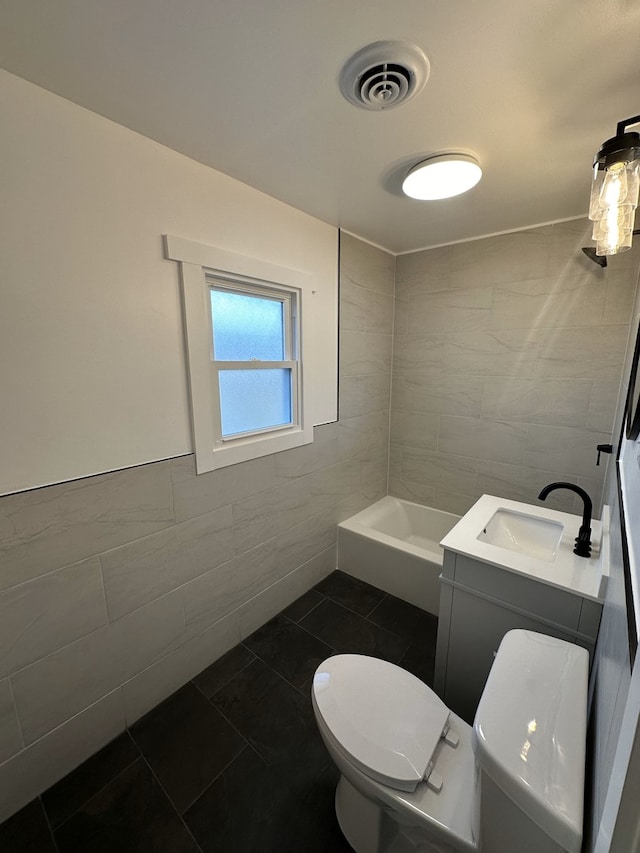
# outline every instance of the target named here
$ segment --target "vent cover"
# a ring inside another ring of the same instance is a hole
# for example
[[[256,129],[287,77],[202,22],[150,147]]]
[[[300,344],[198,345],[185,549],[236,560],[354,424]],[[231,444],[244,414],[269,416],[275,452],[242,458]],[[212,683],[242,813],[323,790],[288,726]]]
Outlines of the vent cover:
[[[415,45],[405,42],[380,41],[363,48],[347,61],[340,75],[340,88],[345,98],[355,105],[365,109],[377,111],[394,108],[407,101],[421,90],[427,81],[430,70],[429,62],[423,51]]]

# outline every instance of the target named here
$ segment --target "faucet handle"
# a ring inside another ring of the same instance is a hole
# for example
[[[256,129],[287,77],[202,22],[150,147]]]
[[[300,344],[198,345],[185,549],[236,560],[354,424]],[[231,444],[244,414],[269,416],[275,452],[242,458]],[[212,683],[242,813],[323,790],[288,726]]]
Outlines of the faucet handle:
[[[600,459],[601,453],[611,454],[613,450],[612,444],[600,444],[596,446],[597,452],[597,460],[596,465],[599,466],[600,464]]]

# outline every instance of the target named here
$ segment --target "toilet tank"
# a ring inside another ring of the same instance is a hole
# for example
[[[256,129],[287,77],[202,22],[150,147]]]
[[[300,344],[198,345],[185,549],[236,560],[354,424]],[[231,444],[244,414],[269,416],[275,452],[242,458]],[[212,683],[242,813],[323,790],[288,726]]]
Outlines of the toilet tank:
[[[588,654],[585,649],[559,639],[529,631],[513,630],[506,634],[498,650],[475,716],[473,731],[473,743],[480,794],[479,832],[482,853],[502,853],[516,849],[521,853],[580,852],[582,838],[588,671]]]

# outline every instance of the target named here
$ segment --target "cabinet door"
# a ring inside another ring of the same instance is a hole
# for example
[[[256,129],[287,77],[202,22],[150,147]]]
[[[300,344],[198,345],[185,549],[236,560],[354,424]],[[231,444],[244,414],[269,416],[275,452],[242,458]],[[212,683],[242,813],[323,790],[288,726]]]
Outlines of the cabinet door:
[[[452,603],[444,700],[450,709],[471,724],[495,654],[502,639],[509,630],[516,628],[526,629],[553,636],[572,642],[574,638],[567,634],[554,630],[532,618],[528,618],[492,602],[477,597],[455,588]]]

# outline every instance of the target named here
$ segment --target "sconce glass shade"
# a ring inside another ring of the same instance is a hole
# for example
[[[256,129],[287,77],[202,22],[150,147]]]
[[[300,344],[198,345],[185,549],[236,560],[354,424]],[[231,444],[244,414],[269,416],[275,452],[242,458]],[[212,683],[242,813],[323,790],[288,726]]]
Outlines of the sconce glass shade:
[[[429,158],[419,163],[410,170],[402,185],[402,189],[406,196],[419,200],[437,200],[451,197],[464,193],[477,184],[482,176],[482,170],[476,158],[467,154],[440,154]]]
[[[602,146],[595,159],[589,211],[589,217],[594,223],[592,237],[596,242],[596,255],[613,255],[621,253],[631,248],[634,221],[640,186],[640,134],[634,132],[624,133],[624,123],[620,123],[618,135],[606,141]]]

